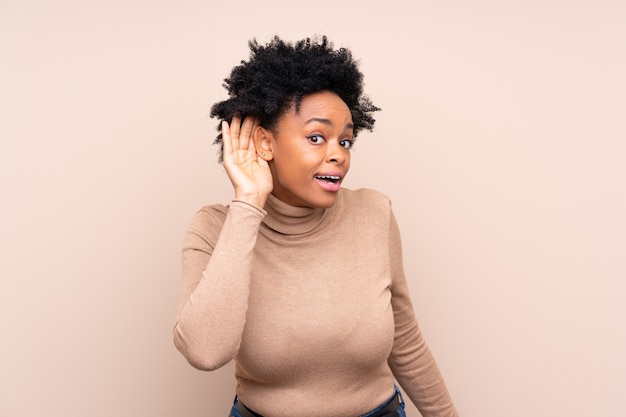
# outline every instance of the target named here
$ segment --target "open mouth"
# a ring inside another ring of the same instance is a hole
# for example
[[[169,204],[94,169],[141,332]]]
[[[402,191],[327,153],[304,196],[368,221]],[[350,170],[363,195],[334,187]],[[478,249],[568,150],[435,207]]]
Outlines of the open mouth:
[[[341,177],[337,176],[315,176],[315,178],[320,180],[329,182],[334,184],[339,182],[341,179]]]

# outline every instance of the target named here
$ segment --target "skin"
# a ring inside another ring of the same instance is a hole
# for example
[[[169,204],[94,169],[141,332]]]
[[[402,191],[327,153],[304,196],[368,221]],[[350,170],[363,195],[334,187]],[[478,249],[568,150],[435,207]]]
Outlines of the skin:
[[[340,184],[350,168],[350,149],[353,143],[353,124],[349,108],[341,98],[332,92],[324,91],[304,96],[298,112],[292,107],[279,118],[276,128],[271,131],[261,126],[252,117],[242,121],[234,117],[230,126],[226,122],[222,123],[224,147],[224,165],[235,191],[235,198],[263,208],[270,192],[283,202],[297,207],[328,208],[335,203]]]

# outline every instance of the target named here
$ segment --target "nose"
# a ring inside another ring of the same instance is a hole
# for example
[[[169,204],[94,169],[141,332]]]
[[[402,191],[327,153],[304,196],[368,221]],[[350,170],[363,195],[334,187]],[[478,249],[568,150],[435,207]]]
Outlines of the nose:
[[[341,146],[338,140],[337,141],[333,140],[328,143],[327,154],[327,161],[334,164],[341,165],[345,162],[347,157],[348,151],[345,147]]]

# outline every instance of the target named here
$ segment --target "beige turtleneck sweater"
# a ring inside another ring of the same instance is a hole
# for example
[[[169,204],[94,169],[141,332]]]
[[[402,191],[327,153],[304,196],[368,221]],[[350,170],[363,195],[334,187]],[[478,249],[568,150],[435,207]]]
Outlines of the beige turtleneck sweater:
[[[176,346],[192,365],[200,369],[214,370],[234,359],[236,363],[237,395],[248,406],[266,417],[348,417],[363,414],[379,405],[393,394],[394,377],[424,417],[452,417],[458,415],[435,362],[418,328],[404,275],[399,231],[388,198],[375,191],[342,189],[334,206],[329,209],[313,209],[288,206],[271,195],[264,210],[235,200],[229,206],[215,205],[205,207],[196,214],[184,239],[183,256],[183,283],[174,336]]]

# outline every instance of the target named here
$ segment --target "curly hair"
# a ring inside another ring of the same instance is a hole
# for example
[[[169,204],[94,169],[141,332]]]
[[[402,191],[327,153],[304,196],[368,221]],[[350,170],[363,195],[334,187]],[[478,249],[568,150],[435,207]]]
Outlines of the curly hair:
[[[304,95],[322,91],[330,91],[338,95],[350,109],[354,126],[353,132],[355,137],[361,129],[372,130],[375,120],[370,113],[381,110],[372,104],[369,98],[363,94],[363,75],[358,68],[358,62],[354,60],[350,51],[344,48],[334,49],[333,44],[324,36],[320,38],[307,38],[294,43],[286,42],[276,36],[265,45],[261,45],[254,39],[248,42],[250,51],[250,58],[232,69],[230,77],[225,79],[223,85],[228,90],[229,98],[212,106],[210,116],[231,122],[234,116],[244,117],[252,116],[258,119],[260,125],[270,130],[274,130],[279,118],[294,105],[297,113]],[[213,143],[220,146],[219,162],[223,162],[223,153],[221,123],[218,127],[219,134]]]

